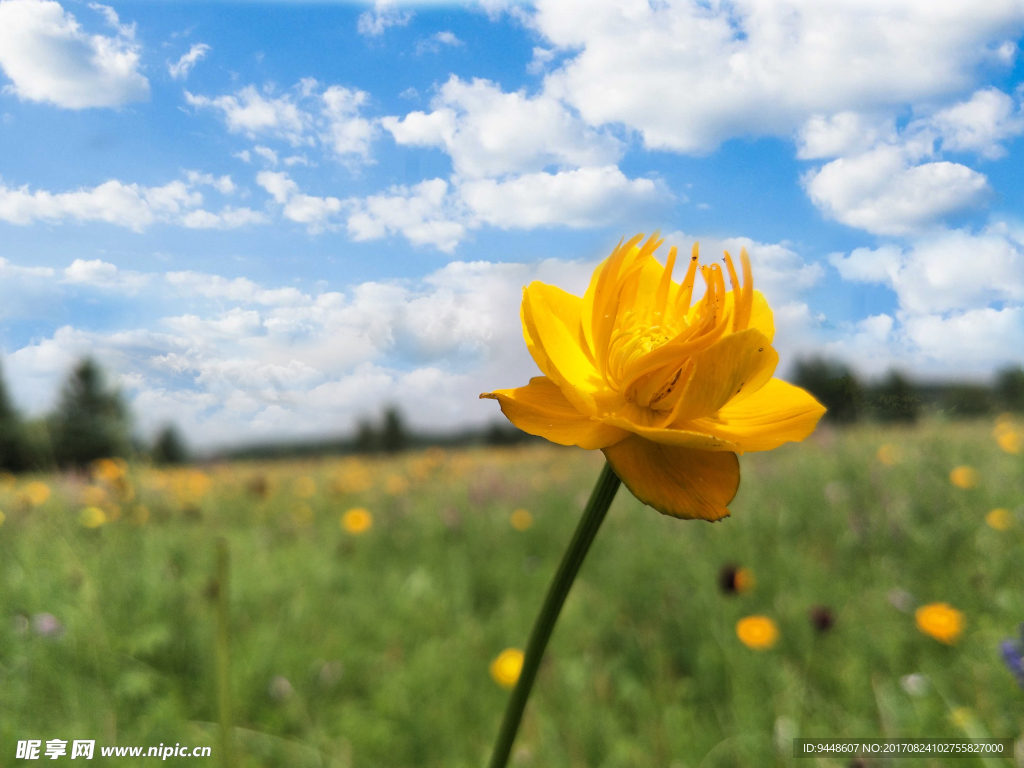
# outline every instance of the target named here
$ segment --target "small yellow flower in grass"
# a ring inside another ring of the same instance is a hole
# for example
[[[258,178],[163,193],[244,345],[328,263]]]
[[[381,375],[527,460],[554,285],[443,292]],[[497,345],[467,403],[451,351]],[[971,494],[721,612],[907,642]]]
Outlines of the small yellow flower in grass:
[[[742,284],[729,254],[722,265],[699,266],[696,244],[681,283],[672,281],[677,249],[671,248],[664,267],[652,256],[663,241],[638,235],[616,249],[595,271],[583,298],[536,281],[525,288],[520,312],[527,348],[543,375],[532,378],[526,386],[485,393],[480,397],[496,399],[507,419],[524,431],[561,444],[602,450],[616,475],[639,500],[663,513],[681,518],[722,519],[739,485],[738,453],[770,450],[788,441],[801,441],[811,433],[825,410],[808,392],[772,377],[779,359],[772,345],[775,327],[771,310],[762,294],[754,289],[749,256],[741,251]],[[698,272],[706,287],[703,297],[690,306]]]
[[[949,477],[952,484],[961,489],[970,489],[975,487],[978,482],[978,474],[976,470],[966,465],[962,465],[955,468],[951,471]]]
[[[751,649],[758,650],[770,649],[776,642],[779,634],[778,629],[774,621],[766,616],[755,615],[743,618],[736,624],[736,633],[741,642]]]
[[[959,707],[950,712],[950,719],[958,728],[964,728],[969,725],[974,716],[968,707]]]
[[[127,464],[124,459],[116,458],[103,458],[95,461],[92,465],[92,474],[95,480],[112,483],[124,477],[127,470]]]
[[[1012,417],[1008,414],[1002,414],[997,420],[993,434],[1000,448],[1006,452],[1014,454],[1020,453],[1024,444],[1024,438],[1019,430],[1015,428],[1012,421]]]
[[[512,688],[518,680],[523,665],[524,655],[522,650],[515,648],[506,648],[492,662],[490,666],[491,677],[500,685],[505,688]]]
[[[107,499],[107,492],[103,487],[96,485],[89,485],[82,490],[81,497],[82,502],[88,506],[98,506],[104,503]]]
[[[312,498],[316,493],[316,484],[314,479],[310,476],[302,476],[295,481],[294,488],[295,495],[300,498],[305,499]]]
[[[403,494],[408,490],[409,484],[405,478],[396,474],[391,474],[387,479],[385,488],[388,494],[397,496]]]
[[[885,444],[878,448],[876,456],[879,462],[887,466],[893,466],[901,462],[902,458],[902,454],[898,447],[891,444]]]
[[[49,486],[45,483],[41,481],[34,481],[27,484],[23,490],[23,494],[26,500],[33,506],[38,506],[44,503],[50,498],[51,492]]]
[[[104,511],[98,507],[94,506],[90,506],[82,509],[79,515],[80,522],[84,527],[91,528],[98,528],[107,522],[107,517]]]
[[[362,534],[372,526],[372,516],[369,511],[364,508],[352,508],[343,514],[341,518],[341,525],[344,530],[354,535]]]
[[[533,523],[533,516],[527,509],[517,509],[510,515],[510,522],[513,528],[519,531],[524,531],[530,528]]]
[[[1009,510],[1002,508],[996,508],[989,512],[985,518],[987,524],[992,528],[996,530],[1003,531],[1007,530],[1013,525],[1013,518]]]
[[[954,644],[959,637],[963,630],[965,621],[962,613],[945,603],[932,603],[918,608],[915,613],[916,626],[922,632],[945,644]]]

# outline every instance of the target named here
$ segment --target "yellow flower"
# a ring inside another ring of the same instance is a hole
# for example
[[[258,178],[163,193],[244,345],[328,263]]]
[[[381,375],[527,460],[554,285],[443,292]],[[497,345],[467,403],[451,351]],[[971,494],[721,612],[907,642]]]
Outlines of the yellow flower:
[[[510,522],[513,528],[519,531],[524,531],[531,527],[533,523],[533,517],[529,511],[525,509],[517,509],[510,515]]]
[[[95,485],[88,485],[82,491],[81,498],[83,503],[89,506],[98,506],[104,503],[107,499],[107,495],[106,491],[103,487]]]
[[[500,685],[505,688],[512,688],[518,680],[523,665],[524,657],[524,652],[516,648],[506,648],[492,662],[490,666],[491,677]]]
[[[916,625],[920,631],[946,644],[954,644],[962,632],[964,625],[964,617],[962,613],[945,603],[933,603],[919,607],[915,613]]]
[[[308,499],[313,497],[316,493],[316,484],[314,478],[308,475],[299,477],[295,482],[294,487],[295,495],[303,499]]]
[[[80,522],[84,527],[91,528],[98,528],[107,522],[107,517],[104,511],[98,507],[94,506],[90,506],[82,509],[79,515]]]
[[[725,516],[739,484],[738,452],[769,450],[787,441],[800,441],[811,433],[825,409],[805,391],[772,377],[779,358],[771,345],[774,332],[773,315],[761,293],[754,290],[747,252],[741,252],[743,286],[727,253],[724,265],[699,266],[696,244],[682,284],[671,279],[677,249],[671,248],[665,268],[652,255],[661,242],[656,235],[640,246],[640,235],[619,246],[596,270],[582,299],[553,286],[534,281],[524,289],[521,314],[527,348],[543,374],[522,387],[481,394],[484,398],[497,399],[505,416],[520,429],[560,444],[603,450],[615,473],[638,499],[662,512],[677,517],[716,520]],[[705,296],[690,306],[698,269],[706,286]],[[733,289],[725,289],[726,269]]]
[[[950,473],[949,477],[952,484],[961,489],[970,489],[976,486],[978,481],[978,474],[976,470],[971,467],[965,465],[954,468]]]
[[[122,459],[103,458],[95,461],[92,465],[92,474],[95,479],[106,482],[114,482],[124,477],[127,470],[127,463]]]
[[[877,450],[877,457],[878,461],[887,466],[893,466],[899,463],[902,459],[902,455],[898,447],[890,444],[884,444]]]
[[[987,524],[992,528],[1001,531],[1009,530],[1013,523],[1013,519],[1011,513],[1006,508],[996,508],[989,512],[985,518]]]
[[[39,481],[34,481],[27,484],[23,490],[24,498],[33,506],[38,506],[46,502],[49,498],[51,494],[50,489],[46,483]]]
[[[402,495],[408,490],[409,484],[405,478],[396,474],[392,474],[387,478],[386,485],[386,490],[389,495]]]
[[[367,530],[372,526],[372,516],[365,508],[353,508],[344,513],[341,519],[341,526],[348,532],[355,535],[361,534]]]
[[[736,633],[741,642],[750,648],[756,650],[764,650],[772,647],[778,639],[778,628],[773,620],[765,616],[756,615],[743,618],[736,624]]]
[[[1024,439],[1021,435],[1014,427],[1009,414],[1002,414],[997,420],[993,434],[1000,448],[1008,453],[1016,454],[1021,452],[1022,447],[1024,447]]]

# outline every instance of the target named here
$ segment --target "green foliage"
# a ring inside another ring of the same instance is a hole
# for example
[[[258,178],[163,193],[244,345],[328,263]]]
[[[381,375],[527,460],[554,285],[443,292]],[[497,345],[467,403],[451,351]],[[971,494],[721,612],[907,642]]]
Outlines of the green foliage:
[[[0,371],[0,471],[13,472],[20,472],[32,466],[27,444],[27,436],[21,419],[10,400],[5,380]]]
[[[1024,412],[1024,368],[1018,366],[1003,368],[997,375],[995,391],[1001,408],[1008,411]]]
[[[944,394],[941,405],[945,413],[955,418],[974,418],[991,414],[995,411],[995,400],[991,389],[982,385],[958,384],[947,388]]]
[[[31,510],[19,508],[20,486],[0,493],[0,663],[0,754],[13,755],[17,738],[97,738],[98,745],[210,744],[217,759],[213,542],[223,534],[231,544],[232,677],[240,766],[476,768],[484,764],[508,695],[488,677],[488,665],[505,647],[522,645],[603,459],[598,452],[532,446],[434,455],[408,452],[386,459],[221,465],[206,496],[177,499],[174,488],[204,488],[187,470],[128,470],[136,500],[121,503],[122,518],[94,530],[78,523],[80,484],[51,476],[51,500]],[[741,459],[743,480],[729,519],[713,524],[664,518],[620,490],[559,619],[513,754],[516,768],[802,766],[791,758],[791,736],[964,736],[951,715],[962,706],[988,735],[1019,738],[1024,726],[1023,694],[999,657],[999,645],[1024,619],[1024,462],[996,447],[989,423],[923,423],[913,429],[861,425]],[[915,629],[914,606],[944,600],[965,613],[967,629],[957,645],[945,646]],[[737,641],[735,622],[754,613],[771,617],[781,629],[777,647],[757,653]],[[726,563],[751,568],[757,583],[750,591],[723,593],[718,580]],[[356,505],[372,511],[373,527],[358,537],[338,525],[339,514]],[[949,470],[964,463],[976,467],[981,481],[968,491],[950,485]],[[985,514],[996,506],[1010,510],[1014,527],[1002,532],[985,525]],[[64,633],[46,636],[33,629],[33,615],[56,615]],[[829,606],[835,623],[823,633],[811,619],[815,606]],[[883,465],[875,455],[882,444],[898,444],[901,463]],[[517,507],[530,510],[535,524],[518,532],[508,522]],[[308,498],[295,494],[300,477],[312,478],[317,492]],[[408,478],[408,492],[389,495],[387,479]],[[146,525],[133,524],[137,502],[151,511]],[[912,673],[927,679],[916,687],[905,682]]]
[[[164,427],[157,436],[151,451],[151,457],[154,464],[163,465],[182,464],[188,460],[189,453],[183,437],[175,426],[171,424]]]
[[[861,412],[863,397],[862,386],[849,368],[840,362],[817,357],[799,360],[794,369],[793,383],[807,390],[827,409],[824,419],[837,423],[851,423],[857,420]]]
[[[82,467],[97,459],[107,457],[128,457],[131,452],[128,409],[120,393],[106,388],[103,371],[93,359],[87,358],[78,363],[70,374],[61,391],[56,411],[51,418],[51,431],[53,454],[59,467],[73,466]]]
[[[409,436],[400,412],[396,407],[389,407],[384,411],[382,427],[380,431],[380,440],[382,449],[388,453],[394,453],[408,448]]]

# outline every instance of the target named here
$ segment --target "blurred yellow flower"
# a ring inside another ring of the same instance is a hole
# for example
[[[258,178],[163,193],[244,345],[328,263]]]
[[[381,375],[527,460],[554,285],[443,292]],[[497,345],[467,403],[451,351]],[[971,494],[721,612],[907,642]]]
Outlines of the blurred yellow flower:
[[[98,507],[94,506],[90,506],[82,509],[79,514],[80,523],[85,527],[90,528],[98,528],[107,522],[107,517],[104,511]]]
[[[396,474],[391,474],[387,479],[385,488],[387,493],[390,495],[402,495],[408,490],[409,484],[405,478]]]
[[[978,480],[978,474],[976,470],[966,465],[955,467],[950,473],[949,478],[951,483],[957,487],[963,489],[970,489],[976,487]]]
[[[777,641],[779,634],[778,629],[774,621],[766,616],[756,615],[743,618],[736,624],[736,633],[741,642],[751,649],[760,650],[771,648]]]
[[[756,585],[756,580],[753,571],[749,568],[745,567],[741,567],[736,570],[733,578],[733,582],[736,592],[741,593],[746,593],[752,590]]]
[[[0,491],[7,492],[14,488],[17,482],[16,476],[9,472],[3,471],[5,472],[0,472]]]
[[[107,492],[103,487],[96,485],[89,485],[82,490],[81,497],[81,501],[88,506],[98,506],[104,503],[107,499]]]
[[[188,470],[171,475],[170,484],[175,495],[181,503],[196,503],[202,499],[212,486],[212,480],[204,472],[197,470]]]
[[[901,462],[902,458],[902,453],[898,447],[891,444],[885,444],[880,446],[876,454],[878,461],[887,466],[893,466]]]
[[[954,644],[964,629],[964,617],[962,613],[945,603],[932,603],[918,608],[915,613],[916,626],[922,632],[945,644]]]
[[[524,531],[530,528],[533,523],[533,516],[527,509],[517,509],[510,515],[510,522],[513,528],[519,531]]]
[[[1001,531],[1009,530],[1013,523],[1013,518],[1009,510],[1002,508],[996,508],[989,512],[985,518],[987,524],[992,528]]]
[[[341,526],[349,533],[356,535],[363,533],[369,529],[372,525],[372,517],[368,510],[364,508],[352,508],[343,514],[341,518]]]
[[[92,475],[94,479],[111,483],[124,477],[127,470],[127,463],[122,458],[103,458],[95,461],[92,465]]]
[[[25,486],[23,490],[23,497],[33,506],[38,506],[46,502],[50,497],[51,491],[48,485],[41,481],[32,481]]]
[[[997,420],[993,434],[1000,448],[1006,452],[1014,454],[1020,453],[1024,444],[1024,438],[1021,434],[1014,426],[1010,414],[1002,414]]]
[[[493,680],[505,688],[512,688],[517,682],[523,666],[524,654],[522,650],[515,648],[506,648],[490,663],[490,674]]]
[[[314,522],[314,514],[312,509],[309,504],[303,503],[298,503],[292,509],[291,516],[294,524],[299,527],[309,527]]]
[[[772,377],[779,358],[771,345],[774,332],[773,315],[762,294],[753,288],[749,257],[741,251],[742,286],[728,253],[723,266],[699,266],[696,244],[681,284],[671,280],[677,249],[671,248],[665,268],[652,257],[661,242],[655,235],[641,245],[642,234],[619,246],[596,270],[582,299],[553,286],[534,281],[524,290],[521,315],[527,348],[543,374],[522,387],[481,394],[498,401],[505,416],[520,429],[560,444],[603,450],[614,472],[638,499],[662,512],[676,517],[715,520],[725,517],[739,482],[738,452],[770,450],[787,441],[801,441],[811,433],[825,409],[805,391]],[[690,306],[697,269],[707,287],[702,299]],[[726,271],[733,289],[726,292]]]
[[[965,707],[959,707],[950,712],[950,719],[957,727],[964,728],[968,726],[973,719],[973,714],[969,708]]]
[[[343,463],[339,469],[335,488],[342,493],[360,493],[369,489],[372,484],[372,476],[368,468],[358,459],[350,459]]]
[[[294,492],[297,497],[304,499],[312,498],[316,493],[316,483],[313,477],[307,475],[297,478],[294,485]]]

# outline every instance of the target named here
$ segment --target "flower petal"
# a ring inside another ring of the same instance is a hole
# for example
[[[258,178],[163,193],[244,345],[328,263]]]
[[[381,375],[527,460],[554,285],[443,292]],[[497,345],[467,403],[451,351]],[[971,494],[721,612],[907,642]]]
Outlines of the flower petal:
[[[813,430],[826,409],[804,390],[778,379],[773,378],[764,386],[741,400],[730,402],[711,418],[696,419],[687,426],[735,444],[742,451],[758,451],[771,450],[788,441],[802,442]]]
[[[626,430],[653,442],[665,445],[683,447],[702,450],[738,452],[738,447],[727,440],[713,435],[699,427],[688,425],[682,428],[660,428],[651,424],[659,415],[651,410],[631,403],[627,403],[613,414],[600,418],[603,423]]]
[[[627,431],[591,419],[577,410],[554,382],[545,377],[533,377],[527,386],[481,394],[480,398],[497,399],[503,413],[515,426],[524,431],[562,445],[574,445],[590,450],[607,447],[627,436]]]
[[[723,451],[708,451],[665,445],[652,442],[632,434],[626,439],[604,449],[605,456],[618,476],[637,499],[665,514],[684,519],[718,520],[729,515],[727,505],[734,497],[739,485],[739,466],[736,454]]]
[[[692,356],[694,370],[670,423],[677,424],[712,415],[734,398],[743,394],[744,390],[759,389],[769,380],[778,362],[778,356],[764,335],[756,329],[752,328],[740,332],[727,335],[708,348]]]
[[[595,367],[583,336],[580,315],[582,300],[556,287],[535,281],[525,288],[522,309],[524,331],[530,351],[541,370],[558,385],[577,409],[590,415],[596,412],[595,396],[607,390]]]

